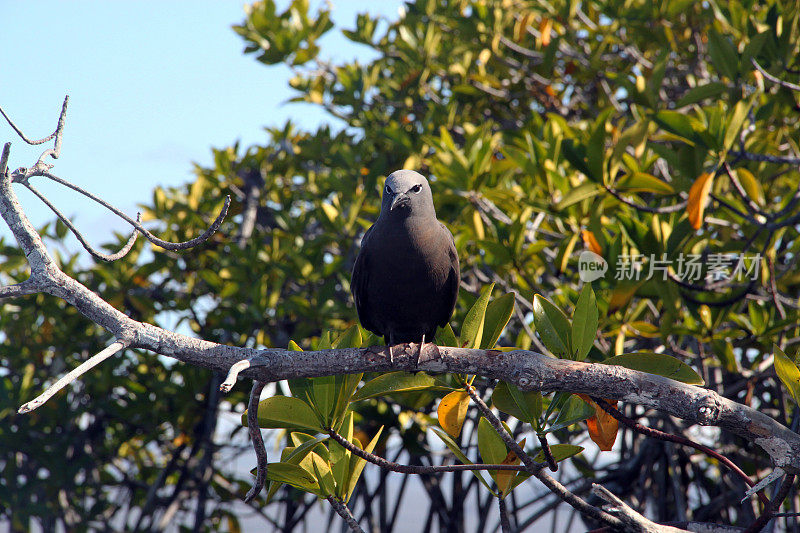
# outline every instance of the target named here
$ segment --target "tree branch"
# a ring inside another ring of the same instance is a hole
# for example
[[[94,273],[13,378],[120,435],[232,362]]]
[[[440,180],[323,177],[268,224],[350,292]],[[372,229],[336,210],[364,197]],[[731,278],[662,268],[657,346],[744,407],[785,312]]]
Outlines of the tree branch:
[[[18,413],[23,414],[33,411],[44,403],[63,388],[86,372],[113,355],[127,347],[126,343],[122,342],[116,341],[71,371],[60,379],[39,396],[19,408]]]
[[[245,503],[249,503],[258,495],[265,485],[266,480],[268,459],[266,450],[258,421],[258,409],[261,392],[266,384],[262,381],[254,380],[249,399],[247,415],[248,429],[257,459],[257,469],[256,480],[244,499]]]
[[[326,499],[332,506],[337,513],[344,519],[351,531],[358,533],[364,533],[363,529],[358,524],[347,506],[339,499],[333,496],[327,496]]]
[[[327,432],[329,436],[343,447],[355,455],[386,470],[407,474],[421,475],[438,473],[472,471],[504,470],[509,471],[527,471],[526,467],[521,465],[499,464],[465,464],[443,465],[410,465],[393,462],[364,450],[355,445],[328,427]]]

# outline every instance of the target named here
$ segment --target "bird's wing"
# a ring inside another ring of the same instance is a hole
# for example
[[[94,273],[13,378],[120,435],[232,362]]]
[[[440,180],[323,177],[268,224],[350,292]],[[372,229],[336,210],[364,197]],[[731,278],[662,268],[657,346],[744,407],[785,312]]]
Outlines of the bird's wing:
[[[369,239],[374,225],[368,229],[363,238],[361,244],[361,248],[356,258],[351,277],[351,290],[353,294],[359,319],[364,328],[377,334],[382,335],[371,320],[371,311],[367,300],[370,266],[370,254]]]
[[[457,301],[460,283],[460,264],[453,236],[444,224],[440,222],[442,230],[447,237],[449,247],[450,269],[445,289],[445,294],[447,298],[446,314],[442,316],[438,327],[445,327],[449,321]]]

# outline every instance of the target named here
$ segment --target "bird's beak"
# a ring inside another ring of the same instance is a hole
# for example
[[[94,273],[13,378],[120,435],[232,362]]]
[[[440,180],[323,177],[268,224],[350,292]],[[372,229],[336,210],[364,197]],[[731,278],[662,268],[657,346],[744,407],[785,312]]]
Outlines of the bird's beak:
[[[394,197],[390,206],[390,211],[394,210],[398,205],[409,204],[410,199],[407,193],[397,193]]]

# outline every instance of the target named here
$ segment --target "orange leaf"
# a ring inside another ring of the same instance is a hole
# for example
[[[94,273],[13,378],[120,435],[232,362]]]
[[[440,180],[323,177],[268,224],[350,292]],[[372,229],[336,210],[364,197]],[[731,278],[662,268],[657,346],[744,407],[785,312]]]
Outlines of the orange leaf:
[[[585,247],[594,253],[598,255],[602,255],[602,248],[591,230],[582,230],[581,234]]]
[[[519,473],[515,471],[511,471],[504,470],[500,471],[494,471],[494,479],[502,495],[504,495],[509,489],[512,481]],[[504,460],[499,464],[508,465],[519,465],[521,461],[514,452],[509,452]],[[524,449],[526,439],[519,442],[520,447]]]
[[[599,406],[589,396],[582,394],[577,395],[595,409],[595,415],[587,419],[587,424],[590,437],[598,446],[603,451],[610,451],[616,439],[618,428],[618,421]],[[616,408],[617,401],[609,400],[604,400]]]
[[[463,390],[457,390],[446,395],[441,401],[438,407],[437,411],[439,423],[444,430],[450,435],[455,438],[460,434],[467,412],[469,401],[469,394]]]
[[[700,229],[703,219],[704,210],[707,203],[711,188],[713,184],[713,174],[707,173],[702,173],[695,181],[690,189],[687,206],[687,210],[690,223],[694,229]]]
[[[627,305],[638,289],[639,285],[637,284],[621,284],[614,288],[610,297],[608,307],[607,314],[611,314]]]

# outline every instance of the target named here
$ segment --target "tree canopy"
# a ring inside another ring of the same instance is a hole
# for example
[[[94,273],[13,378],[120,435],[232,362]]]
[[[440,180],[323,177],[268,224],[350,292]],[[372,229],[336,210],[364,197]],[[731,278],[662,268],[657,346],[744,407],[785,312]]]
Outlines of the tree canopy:
[[[195,167],[195,180],[181,187],[156,189],[143,215],[164,240],[188,240],[204,230],[225,195],[233,196],[229,217],[205,246],[181,253],[151,249],[139,241],[125,260],[82,267],[75,254],[59,254],[61,269],[137,320],[191,328],[201,338],[245,347],[331,348],[380,342],[358,328],[348,284],[360,237],[378,214],[382,179],[398,168],[413,168],[430,177],[438,216],[455,235],[464,281],[450,330],[441,331],[440,344],[534,350],[573,360],[613,363],[701,383],[721,395],[754,407],[797,431],[800,373],[795,365],[800,326],[800,279],[797,270],[800,175],[800,11],[794,1],[545,2],[528,0],[410,1],[395,21],[359,15],[352,29],[333,28],[328,10],[294,0],[281,10],[272,0],[248,5],[243,23],[233,28],[245,42],[245,52],[267,66],[288,64],[294,71],[295,98],[326,110],[332,122],[311,132],[289,123],[269,126],[265,145],[238,145],[213,150],[213,165]],[[29,416],[15,411],[66,369],[100,349],[108,336],[75,309],[45,294],[0,303],[0,514],[14,529],[61,524],[71,531],[118,523],[121,528],[154,528],[178,511],[176,521],[212,530],[236,529],[235,503],[245,494],[250,477],[228,469],[218,458],[230,437],[216,427],[220,406],[240,412],[244,409],[243,387],[224,400],[217,391],[223,377],[133,350]],[[589,480],[601,480],[616,495],[659,522],[693,520],[748,526],[760,514],[755,498],[740,505],[746,485],[700,453],[621,428],[615,452],[596,455],[584,422],[595,411],[573,395],[527,395],[505,384],[475,380],[479,393],[491,399],[517,441],[528,435],[526,451],[543,435],[563,461],[575,493],[588,494]],[[514,460],[498,435],[454,377],[364,376],[365,385],[328,413],[347,438],[428,465],[443,451],[435,432],[459,459],[490,464]],[[433,522],[443,531],[479,530],[469,512],[487,516],[490,491],[508,494],[524,476],[451,474],[426,486]],[[306,445],[305,473],[284,475],[294,485],[266,504],[264,493],[252,503],[280,528],[290,531],[315,499],[304,492],[326,496],[324,464],[350,452],[329,441]],[[385,475],[367,488],[337,484],[336,495],[385,531],[398,526],[387,506],[370,499],[387,493]],[[710,436],[710,445],[756,480],[767,473],[770,464],[762,450],[728,432]],[[366,63],[321,61],[319,40],[328,30],[373,50],[376,58]],[[350,377],[280,385],[275,390],[318,408],[320,398],[303,391],[349,390],[359,386]],[[630,418],[672,434],[695,436],[693,427],[657,412],[619,406]],[[0,240],[0,278],[4,283],[26,279],[28,267],[19,248]],[[315,434],[279,420],[261,425],[289,429],[276,435],[285,459]],[[532,525],[540,494],[508,499],[513,528]],[[64,240],[68,228],[61,221],[41,232],[54,242]],[[594,442],[603,442],[603,410],[589,420]],[[589,284],[584,266],[590,263],[608,268]],[[797,491],[791,493],[786,509],[797,511]],[[476,497],[477,511],[467,511],[463,502]]]

